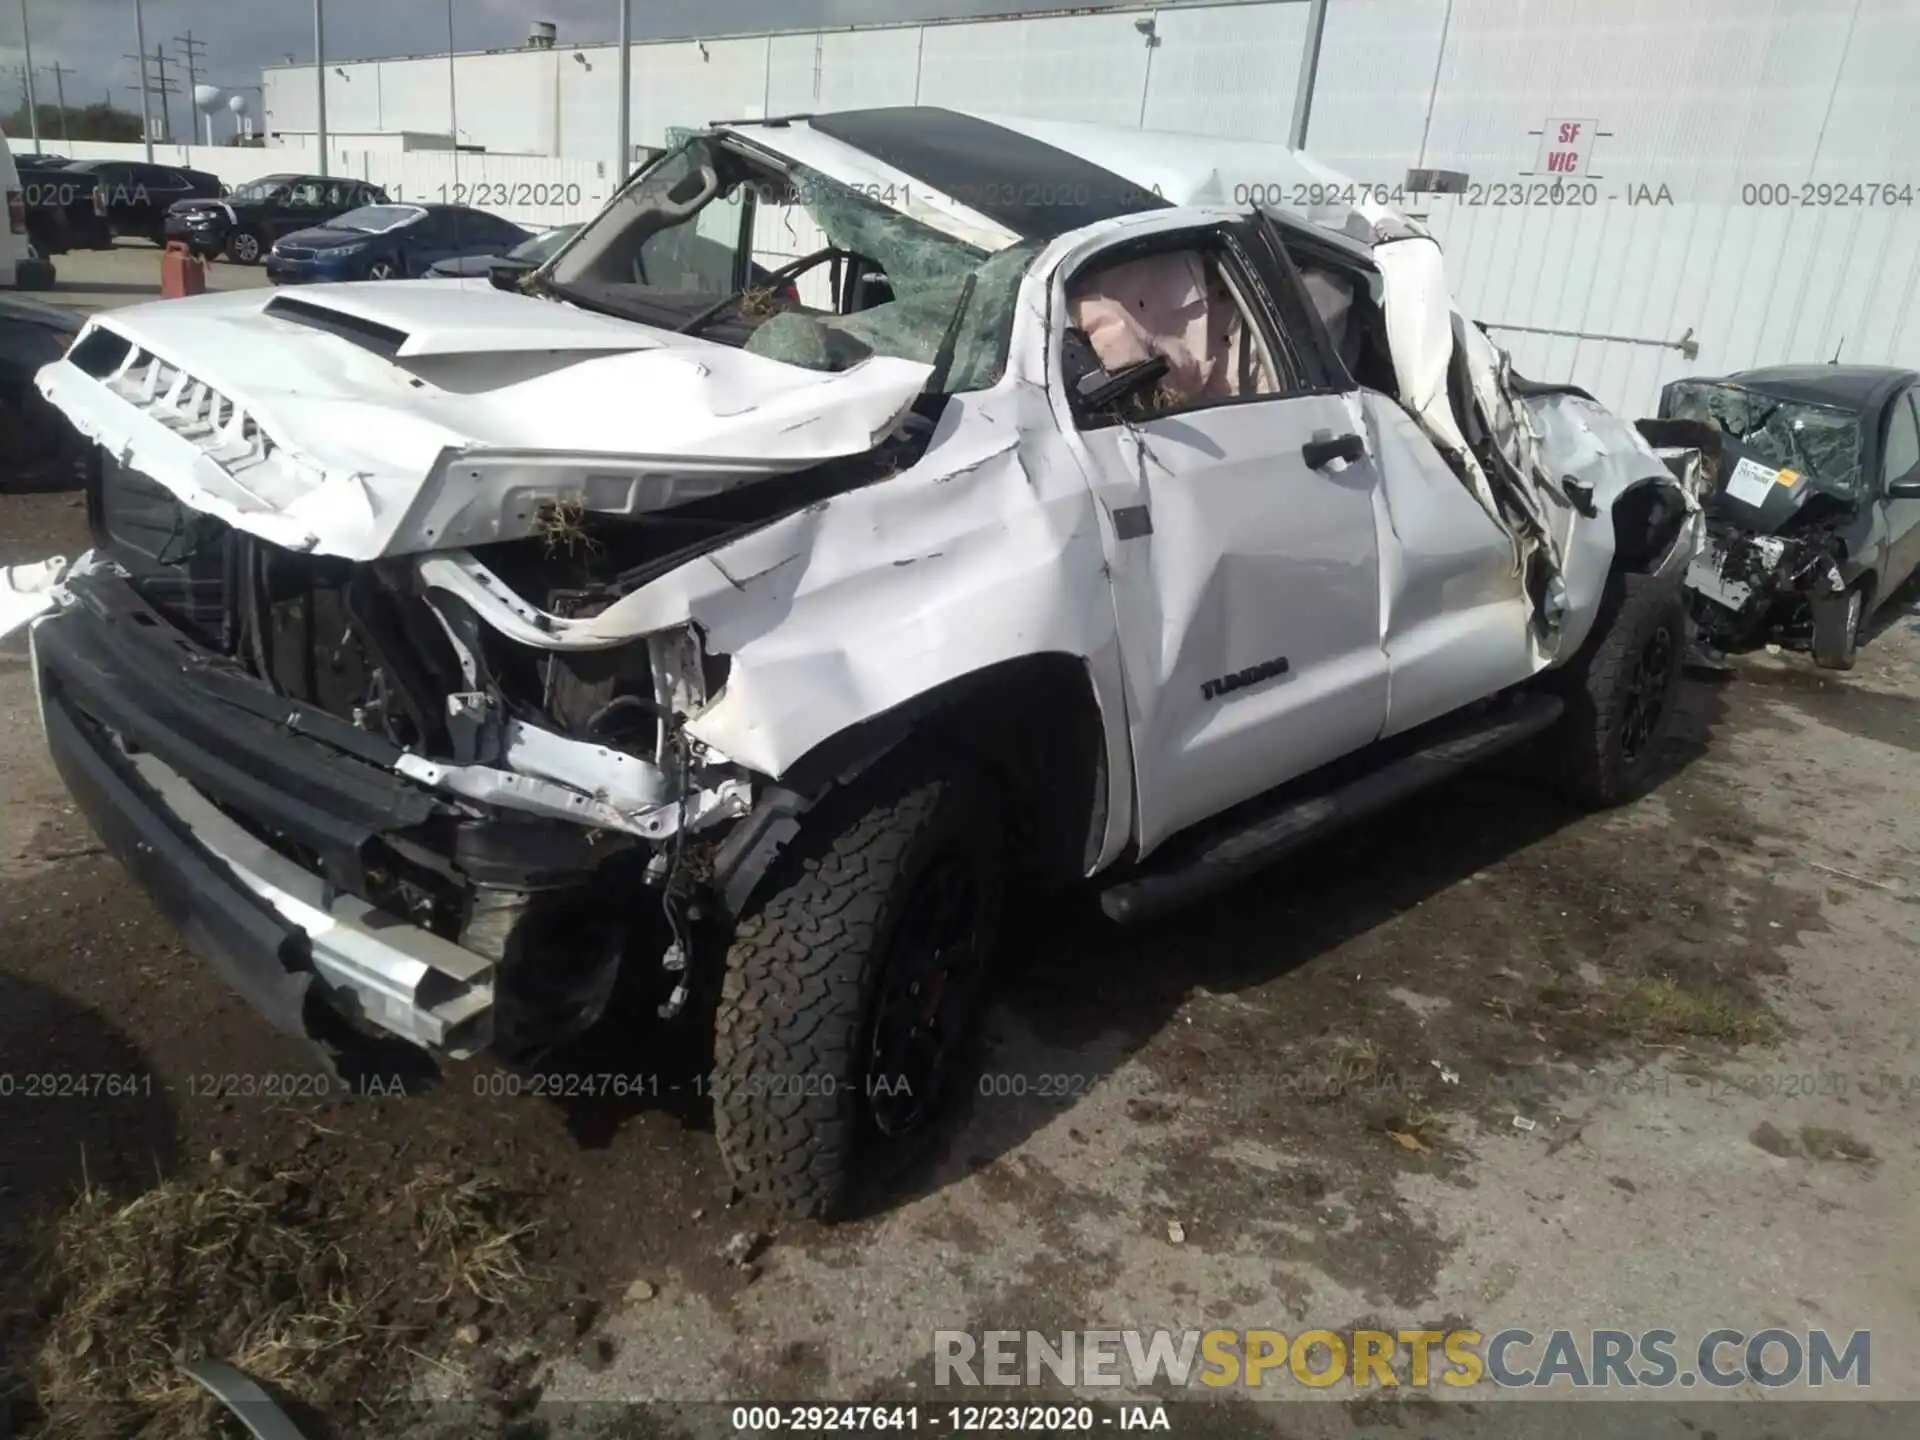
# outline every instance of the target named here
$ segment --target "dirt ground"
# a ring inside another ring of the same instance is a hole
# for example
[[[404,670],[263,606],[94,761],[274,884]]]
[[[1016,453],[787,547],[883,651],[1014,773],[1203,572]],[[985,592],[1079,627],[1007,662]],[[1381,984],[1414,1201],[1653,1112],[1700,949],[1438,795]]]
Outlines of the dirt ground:
[[[731,1204],[692,1081],[696,1047],[622,1018],[591,1038],[565,1074],[646,1076],[647,1095],[563,1100],[518,1093],[488,1064],[458,1065],[417,1093],[313,1096],[318,1065],[230,996],[95,845],[42,754],[28,666],[16,640],[0,655],[0,1073],[0,1376],[28,1377],[62,1320],[40,1279],[57,1224],[84,1184],[105,1200],[247,1173],[303,1201],[369,1299],[356,1342],[421,1398],[478,1403],[476,1411],[352,1407],[317,1363],[286,1387],[368,1435],[468,1433],[524,1415],[537,1394],[550,1433],[694,1433],[703,1411],[631,1429],[620,1402],[932,1399],[933,1330],[1185,1327],[1674,1329],[1685,1346],[1716,1327],[1871,1330],[1873,1400],[1920,1400],[1920,1272],[1912,1197],[1920,1187],[1916,858],[1920,847],[1920,625],[1902,600],[1850,675],[1815,672],[1798,656],[1753,656],[1731,677],[1689,679],[1666,782],[1648,800],[1603,817],[1574,817],[1511,772],[1492,770],[1428,796],[1199,911],[1123,932],[1071,902],[1019,910],[981,1088],[936,1157],[871,1216],[834,1229],[779,1223]],[[452,1290],[396,1204],[423,1174],[486,1185],[525,1278]],[[1187,1434],[1433,1433],[1447,1408],[1481,1434],[1499,1429],[1484,1405],[1391,1407],[1338,1388],[1330,1406],[1267,1405],[1227,1391],[1178,1416]],[[85,546],[76,497],[0,495],[0,564]],[[1625,1433],[1749,1433],[1721,1403]],[[122,1094],[29,1092],[25,1076],[126,1076]],[[1743,1385],[1731,1398],[1810,1398]]]

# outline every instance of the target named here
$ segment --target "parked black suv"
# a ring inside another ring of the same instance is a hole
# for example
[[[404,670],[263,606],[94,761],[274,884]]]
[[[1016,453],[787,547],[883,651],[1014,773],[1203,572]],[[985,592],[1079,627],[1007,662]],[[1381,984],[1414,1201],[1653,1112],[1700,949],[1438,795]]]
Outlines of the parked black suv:
[[[60,197],[72,248],[107,248],[116,237],[133,236],[164,245],[167,212],[175,202],[198,197],[216,197],[222,193],[222,181],[209,172],[142,162],[99,160],[75,161],[46,177]]]
[[[22,191],[28,237],[37,254],[44,257],[62,254],[72,247],[72,227],[68,212],[76,200],[83,200],[90,208],[91,178],[82,179],[70,173],[71,161],[62,157],[19,153],[15,158]]]
[[[177,202],[166,216],[166,237],[185,241],[195,253],[211,257],[224,253],[228,259],[244,264],[259,263],[277,240],[296,231],[310,228],[365,205],[390,203],[385,191],[362,181],[297,174],[275,174],[238,186],[222,200],[198,199]]]

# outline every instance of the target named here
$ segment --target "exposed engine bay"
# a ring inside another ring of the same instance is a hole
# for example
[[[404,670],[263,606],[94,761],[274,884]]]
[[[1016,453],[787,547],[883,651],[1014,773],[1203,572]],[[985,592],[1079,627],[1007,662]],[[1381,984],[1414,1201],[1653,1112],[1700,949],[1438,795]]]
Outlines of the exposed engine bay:
[[[367,737],[364,757],[470,804],[421,805],[344,863],[234,806],[224,816],[276,852],[369,904],[498,964],[487,985],[488,1021],[469,1035],[420,1036],[455,1054],[483,1046],[525,1059],[580,1032],[602,1012],[620,973],[666,974],[664,1015],[686,1004],[684,972],[712,846],[693,832],[744,813],[750,794],[747,772],[710,756],[684,725],[725,687],[730,666],[690,624],[601,648],[534,648],[479,620],[457,596],[423,582],[420,555],[362,561],[296,552],[191,509],[154,481],[107,459],[97,467],[86,498],[97,548],[88,565],[117,569],[148,608],[200,651],[268,688],[288,729],[317,723],[307,706]],[[705,550],[873,474],[888,473],[924,445],[925,424],[909,423],[875,453],[792,478],[780,487],[748,487],[629,520],[558,501],[543,507],[535,536],[472,548],[465,564],[536,614],[583,620]],[[636,923],[635,897],[650,894],[659,923]]]

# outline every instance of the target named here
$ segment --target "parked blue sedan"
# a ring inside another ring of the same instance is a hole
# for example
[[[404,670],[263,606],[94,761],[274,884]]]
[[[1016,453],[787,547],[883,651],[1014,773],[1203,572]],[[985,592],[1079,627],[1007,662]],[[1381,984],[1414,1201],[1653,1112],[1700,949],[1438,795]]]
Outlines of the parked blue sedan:
[[[439,261],[467,256],[497,255],[530,239],[529,232],[498,217],[459,204],[371,204],[333,218],[322,225],[292,233],[274,244],[265,265],[270,282],[277,284],[395,279],[422,276]]]

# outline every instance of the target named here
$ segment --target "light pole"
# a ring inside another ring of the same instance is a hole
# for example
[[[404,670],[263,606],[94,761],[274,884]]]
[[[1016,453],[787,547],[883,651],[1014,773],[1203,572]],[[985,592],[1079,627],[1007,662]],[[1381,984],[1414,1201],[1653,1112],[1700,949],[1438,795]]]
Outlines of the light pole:
[[[1326,16],[1326,0],[1312,0],[1306,24],[1306,31],[1289,139],[1290,149],[1304,150]]]
[[[457,119],[457,87],[454,33],[454,0],[447,0],[448,64],[449,88],[449,136],[455,161],[457,179],[458,130]]]
[[[142,136],[144,143],[146,161],[150,164],[153,160],[152,125],[152,113],[148,82],[146,53],[144,46],[144,25],[142,0],[135,0],[136,34],[140,68],[140,87],[142,102]]]
[[[25,81],[30,130],[36,155],[41,153],[41,137],[38,123],[37,100],[33,77],[33,64],[28,23],[27,0],[20,0],[20,6],[25,64]]]
[[[329,176],[328,157],[329,146],[326,119],[324,52],[323,0],[314,0],[314,44],[315,52],[314,71],[316,83],[317,125],[317,140],[319,152],[319,173],[323,178]]]
[[[618,76],[618,148],[617,167],[614,178],[614,190],[618,190],[623,183],[630,166],[632,152],[630,134],[631,108],[631,31],[632,9],[631,0],[620,0]]]

